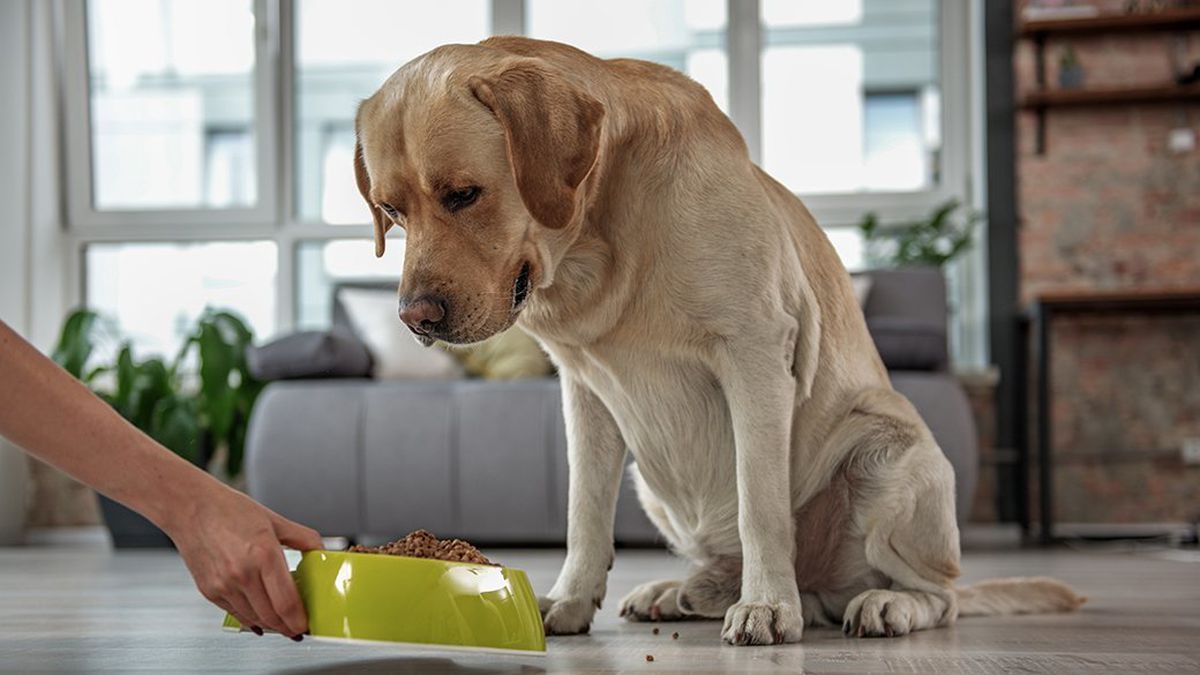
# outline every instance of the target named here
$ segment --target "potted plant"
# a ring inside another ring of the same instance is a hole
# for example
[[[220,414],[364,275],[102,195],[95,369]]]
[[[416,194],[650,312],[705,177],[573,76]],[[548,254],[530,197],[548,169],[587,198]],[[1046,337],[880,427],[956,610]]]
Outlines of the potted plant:
[[[254,336],[243,320],[231,312],[208,309],[201,316],[171,363],[157,357],[138,361],[129,342],[120,345],[114,364],[91,365],[98,343],[114,335],[111,324],[90,310],[77,310],[67,317],[52,358],[117,410],[129,422],[188,461],[232,481],[240,476],[245,438],[250,412],[263,386],[247,372],[244,353]],[[170,546],[170,539],[144,517],[101,495],[99,503],[116,547]]]
[[[1076,52],[1072,46],[1066,46],[1060,53],[1058,74],[1059,78],[1059,86],[1064,89],[1078,89],[1083,87],[1085,74]]]
[[[930,266],[941,268],[970,249],[976,224],[981,220],[982,215],[969,211],[963,219],[956,218],[955,214],[962,205],[956,200],[950,200],[937,207],[928,218],[891,226],[881,226],[878,216],[873,212],[866,214],[858,227],[864,238],[868,262],[873,266],[880,267]]]

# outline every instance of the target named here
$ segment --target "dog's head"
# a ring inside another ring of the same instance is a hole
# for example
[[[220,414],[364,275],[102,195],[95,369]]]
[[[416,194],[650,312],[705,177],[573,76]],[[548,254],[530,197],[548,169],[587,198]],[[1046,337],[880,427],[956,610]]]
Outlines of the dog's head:
[[[384,254],[386,232],[395,225],[404,229],[406,250],[399,294],[399,316],[422,342],[478,342],[510,326],[537,288],[549,283],[560,244],[579,223],[582,207],[581,185],[598,159],[603,106],[540,59],[515,56],[482,46],[455,45],[437,49],[403,66],[357,111],[355,169],[358,186],[373,215],[376,256]]]

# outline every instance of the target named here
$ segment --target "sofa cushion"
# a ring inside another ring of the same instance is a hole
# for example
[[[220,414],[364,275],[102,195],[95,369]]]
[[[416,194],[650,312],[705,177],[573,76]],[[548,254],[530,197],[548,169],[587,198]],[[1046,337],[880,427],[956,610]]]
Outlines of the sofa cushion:
[[[910,370],[927,371],[943,369],[947,363],[947,338],[944,325],[916,318],[893,316],[867,318],[868,329],[886,367],[890,370]]]
[[[251,346],[246,350],[247,368],[256,379],[267,381],[304,378],[353,377],[369,377],[372,364],[371,356],[365,345],[354,336],[344,331],[308,331],[291,334],[261,346]]]

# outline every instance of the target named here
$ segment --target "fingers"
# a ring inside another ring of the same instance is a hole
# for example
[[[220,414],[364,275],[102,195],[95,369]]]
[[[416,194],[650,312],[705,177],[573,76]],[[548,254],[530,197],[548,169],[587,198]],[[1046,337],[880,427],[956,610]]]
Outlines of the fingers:
[[[258,633],[255,628],[261,629],[262,623],[243,595],[235,590],[216,600],[215,604],[224,608],[228,611],[246,628]]]
[[[305,609],[294,581],[288,571],[287,564],[282,551],[277,549],[276,563],[262,567],[262,584],[274,610],[290,630],[290,635],[302,635],[308,631],[308,622]]]
[[[287,546],[300,551],[319,550],[324,548],[320,534],[315,530],[293,522],[276,514],[272,514],[273,527],[279,542]]]
[[[276,611],[261,579],[257,578],[243,586],[243,591],[250,605],[261,621],[261,625],[292,638],[304,632],[294,630],[279,615]]]

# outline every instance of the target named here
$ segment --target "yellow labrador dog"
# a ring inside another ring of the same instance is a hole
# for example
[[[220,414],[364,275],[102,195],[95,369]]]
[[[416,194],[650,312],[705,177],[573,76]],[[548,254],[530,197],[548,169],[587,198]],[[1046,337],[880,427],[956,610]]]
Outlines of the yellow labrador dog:
[[[723,640],[740,645],[796,642],[806,624],[837,625],[858,636],[895,636],[952,622],[959,615],[1071,610],[1083,600],[1051,579],[1003,580],[958,589],[959,539],[955,518],[952,469],[911,404],[892,389],[839,258],[802,202],[750,161],[743,139],[701,86],[670,68],[631,59],[601,60],[564,44],[503,37],[435,49],[402,67],[358,110],[355,176],[373,214],[377,255],[394,224],[407,232],[398,314],[422,342],[474,343],[517,323],[537,337],[561,370],[570,465],[568,553],[561,575],[541,604],[548,633],[586,632],[606,590],[615,506],[628,448],[637,462],[632,474],[645,510],[675,551],[695,565],[686,579],[647,582],[624,599],[621,613],[634,620],[724,617]]]

